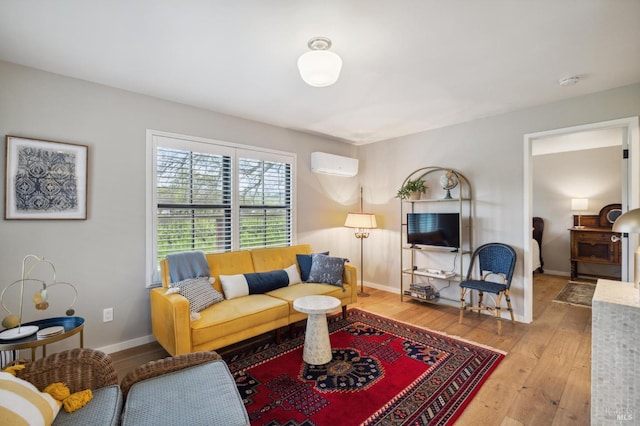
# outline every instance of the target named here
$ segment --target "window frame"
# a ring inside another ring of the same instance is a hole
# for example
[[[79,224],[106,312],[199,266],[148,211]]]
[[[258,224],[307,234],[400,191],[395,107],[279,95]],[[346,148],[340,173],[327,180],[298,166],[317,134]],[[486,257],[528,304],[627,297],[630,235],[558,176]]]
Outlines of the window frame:
[[[240,216],[238,174],[240,157],[266,161],[284,162],[290,164],[291,186],[290,190],[291,202],[291,233],[290,244],[295,246],[297,231],[297,202],[296,167],[297,157],[296,153],[275,150],[261,147],[240,144],[155,130],[147,129],[146,140],[146,247],[145,270],[145,282],[147,288],[161,286],[160,272],[156,266],[157,252],[157,236],[156,232],[158,220],[157,211],[157,147],[163,147],[198,152],[226,155],[231,157],[232,166],[231,191],[232,195],[231,210],[232,214],[231,235],[231,250],[239,250],[239,214]]]

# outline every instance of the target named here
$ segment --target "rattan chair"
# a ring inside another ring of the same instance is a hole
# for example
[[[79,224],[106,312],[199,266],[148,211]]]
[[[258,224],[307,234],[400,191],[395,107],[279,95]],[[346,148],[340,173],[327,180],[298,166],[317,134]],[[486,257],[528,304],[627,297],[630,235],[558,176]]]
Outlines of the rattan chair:
[[[498,321],[498,334],[501,335],[501,301],[504,294],[512,323],[515,322],[513,311],[509,295],[509,291],[515,267],[517,257],[514,249],[508,245],[500,243],[488,243],[477,248],[472,255],[466,279],[460,283],[460,310],[459,323],[462,323],[464,311],[468,309],[472,310],[493,312]],[[466,304],[467,291],[477,290],[478,294],[478,305]],[[495,306],[487,306],[484,301],[484,293],[490,293],[495,295]],[[477,266],[480,279],[473,279]]]
[[[221,360],[221,356],[214,351],[198,352],[175,356],[176,357],[169,357],[155,361],[151,361],[137,367],[126,375],[122,381],[120,386],[125,398],[133,385],[138,382],[147,379],[201,364],[215,360]]]
[[[33,384],[41,391],[51,383],[62,382],[67,385],[71,393],[77,392],[88,389],[94,390],[112,385],[118,385],[118,378],[110,356],[100,351],[87,348],[77,348],[49,355],[34,362],[26,363],[24,369],[17,371],[16,376]]]

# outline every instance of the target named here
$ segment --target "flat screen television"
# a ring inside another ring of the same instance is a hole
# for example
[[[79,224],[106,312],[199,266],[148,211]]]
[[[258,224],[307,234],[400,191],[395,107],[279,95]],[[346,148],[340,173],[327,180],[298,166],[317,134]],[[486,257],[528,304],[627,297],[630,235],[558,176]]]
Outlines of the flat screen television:
[[[407,213],[407,243],[411,245],[420,245],[458,248],[460,243],[459,213]]]

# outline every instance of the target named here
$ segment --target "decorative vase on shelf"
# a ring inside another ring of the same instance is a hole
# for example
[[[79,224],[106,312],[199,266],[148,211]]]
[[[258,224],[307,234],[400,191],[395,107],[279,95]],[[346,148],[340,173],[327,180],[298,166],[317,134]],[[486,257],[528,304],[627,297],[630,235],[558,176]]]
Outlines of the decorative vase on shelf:
[[[411,192],[409,196],[409,200],[419,200],[421,199],[422,193],[419,191],[413,191],[415,192]]]

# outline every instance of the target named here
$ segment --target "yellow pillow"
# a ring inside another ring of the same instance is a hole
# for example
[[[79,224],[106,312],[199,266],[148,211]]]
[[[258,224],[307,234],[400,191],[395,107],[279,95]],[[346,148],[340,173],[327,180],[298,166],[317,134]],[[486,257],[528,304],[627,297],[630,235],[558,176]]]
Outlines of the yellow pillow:
[[[0,372],[0,425],[51,425],[60,409],[60,405],[51,395],[39,391],[35,386],[28,382],[13,376],[12,374],[4,372]]]

